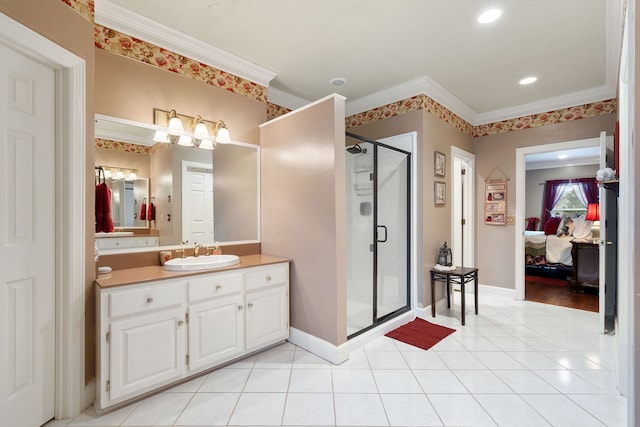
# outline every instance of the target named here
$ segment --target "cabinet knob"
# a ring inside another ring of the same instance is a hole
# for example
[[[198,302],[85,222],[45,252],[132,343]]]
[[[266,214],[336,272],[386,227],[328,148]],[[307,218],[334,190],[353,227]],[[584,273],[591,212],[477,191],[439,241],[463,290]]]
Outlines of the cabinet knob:
[[[242,310],[243,308],[243,306],[242,305],[238,305],[238,310]]]
[[[268,282],[271,281],[271,276],[269,275],[267,275],[266,279]]]
[[[250,308],[252,308],[253,304],[252,303],[248,303],[247,307]]]
[[[217,290],[215,291],[219,291],[223,288],[222,287],[221,285],[217,285],[215,289]]]
[[[184,323],[184,321],[183,320],[179,320],[178,322],[178,326],[182,326]]]
[[[153,302],[153,298],[152,297],[148,297],[146,300],[147,303],[151,303]]]

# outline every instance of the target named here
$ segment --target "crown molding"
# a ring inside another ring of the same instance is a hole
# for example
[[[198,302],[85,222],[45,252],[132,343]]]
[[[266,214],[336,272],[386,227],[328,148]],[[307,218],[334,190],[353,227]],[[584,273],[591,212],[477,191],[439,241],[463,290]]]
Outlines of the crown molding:
[[[476,114],[476,113],[460,100],[449,92],[428,76],[425,76],[420,78],[388,88],[378,92],[347,102],[347,116],[349,116],[376,108],[385,105],[415,96],[423,94],[428,96],[471,124]]]
[[[297,96],[296,96],[282,90],[272,87],[268,87],[267,92],[267,101],[270,103],[293,110],[300,108],[309,104],[313,102]]]
[[[101,25],[148,42],[229,73],[266,87],[277,74],[273,72],[207,43],[163,25],[128,10],[107,0],[95,0],[95,22]]]

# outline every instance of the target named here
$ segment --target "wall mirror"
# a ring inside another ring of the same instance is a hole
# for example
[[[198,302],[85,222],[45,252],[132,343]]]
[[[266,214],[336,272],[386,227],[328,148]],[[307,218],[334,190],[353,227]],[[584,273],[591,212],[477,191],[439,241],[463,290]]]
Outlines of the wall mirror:
[[[236,141],[230,144],[217,144],[213,151],[171,144],[155,144],[152,139],[157,126],[96,114],[95,132],[96,142],[96,165],[111,164],[137,169],[139,178],[146,179],[148,191],[147,203],[154,203],[155,219],[141,226],[158,232],[160,247],[175,246],[188,239],[190,246],[195,242],[201,244],[218,243],[256,243],[260,241],[259,196],[260,146]],[[139,223],[131,227],[125,224],[117,226],[126,230],[141,225]],[[151,250],[160,250],[157,246]]]

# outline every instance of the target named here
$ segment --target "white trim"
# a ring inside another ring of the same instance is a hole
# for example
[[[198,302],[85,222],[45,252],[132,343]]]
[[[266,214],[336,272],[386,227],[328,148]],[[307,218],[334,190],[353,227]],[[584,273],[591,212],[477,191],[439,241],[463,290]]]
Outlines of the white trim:
[[[468,175],[470,183],[467,190],[467,197],[470,202],[469,204],[472,214],[466,218],[466,226],[468,227],[468,231],[465,235],[472,239],[471,248],[471,258],[473,261],[472,265],[475,265],[475,214],[475,203],[476,167],[475,156],[474,154],[461,149],[455,146],[451,146],[452,170],[454,170],[453,166],[455,157],[467,162],[472,170],[472,173]],[[454,228],[452,225],[451,242],[454,243]],[[453,224],[454,213],[452,209],[451,216]],[[452,194],[452,207],[455,199]],[[456,190],[455,186],[453,186],[452,192]]]
[[[273,87],[269,87],[267,93],[267,101],[270,103],[293,110],[300,108],[311,102],[311,101],[305,99],[288,93],[282,90]]]
[[[86,208],[85,192],[87,179],[85,150],[86,140],[86,107],[85,103],[86,73],[84,60],[5,15],[0,13],[0,42],[24,54],[57,70],[56,120],[57,124],[56,145],[56,234],[57,238],[56,255],[56,358],[55,418],[70,418],[82,412],[86,400],[84,378],[85,367],[84,362],[85,252],[86,238],[85,234]]]
[[[516,171],[515,194],[516,198],[515,219],[515,224],[524,224],[526,202],[525,198],[526,186],[526,169],[525,158],[527,154],[551,152],[561,150],[599,146],[599,137],[594,138],[533,146],[516,148]],[[524,284],[525,278],[524,255],[524,236],[523,229],[516,226],[514,230],[515,240],[514,256],[515,274],[515,299],[524,300],[524,294],[525,288]]]
[[[292,327],[290,327],[290,335],[288,341],[336,365],[338,365],[349,359],[350,353],[360,348],[400,326],[413,320],[416,316],[413,311],[410,311],[357,336],[340,345],[335,345],[308,333]]]
[[[506,288],[495,286],[489,285],[479,284],[478,289],[479,295],[496,296],[503,297],[511,299],[515,299],[515,290],[513,289]],[[465,289],[472,288],[470,286]]]
[[[268,87],[271,80],[276,77],[276,73],[191,36],[154,21],[131,11],[108,0],[95,1],[95,23],[140,39],[169,50],[264,86]]]
[[[324,102],[329,99],[340,100],[347,100],[344,96],[334,93],[326,96],[318,100],[305,105],[302,107],[291,111],[283,115],[268,121],[259,125],[260,129],[261,128],[281,120],[285,117],[287,117],[292,114],[296,114],[309,108],[311,108],[316,105]]]

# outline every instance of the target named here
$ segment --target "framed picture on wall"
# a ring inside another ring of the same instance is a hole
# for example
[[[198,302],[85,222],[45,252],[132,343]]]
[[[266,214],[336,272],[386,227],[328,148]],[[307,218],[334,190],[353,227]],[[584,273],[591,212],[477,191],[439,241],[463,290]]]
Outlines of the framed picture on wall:
[[[446,155],[443,153],[436,151],[434,153],[434,175],[437,177],[445,177],[446,171]]]
[[[446,202],[446,183],[444,182],[443,182],[438,181],[434,182],[434,202],[435,206],[445,206]]]

